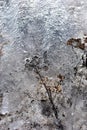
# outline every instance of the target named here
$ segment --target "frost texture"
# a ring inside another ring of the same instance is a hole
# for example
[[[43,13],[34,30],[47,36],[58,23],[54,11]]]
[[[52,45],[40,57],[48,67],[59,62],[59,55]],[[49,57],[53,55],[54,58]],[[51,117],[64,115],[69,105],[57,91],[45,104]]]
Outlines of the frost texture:
[[[63,125],[63,130],[86,130],[87,128],[87,70],[85,67],[81,67],[82,61],[80,61],[84,51],[78,48],[71,49],[72,47],[66,45],[67,41],[71,38],[82,38],[87,32],[87,18],[86,14],[87,10],[87,0],[69,0],[35,0],[0,0],[0,126],[1,130],[9,130],[7,129],[16,130],[16,129],[23,130],[58,130],[58,123],[52,110],[50,102],[46,91],[44,87],[40,82],[37,74],[33,71],[35,69],[27,70],[25,66],[25,62],[27,58],[30,60],[36,56],[40,57],[40,66],[39,70],[43,78],[53,79],[50,82],[51,86],[59,74],[63,75],[66,78],[61,82],[62,92],[56,93],[56,91],[52,91],[52,98],[59,116],[58,118],[60,119]],[[77,65],[77,71],[76,67]]]

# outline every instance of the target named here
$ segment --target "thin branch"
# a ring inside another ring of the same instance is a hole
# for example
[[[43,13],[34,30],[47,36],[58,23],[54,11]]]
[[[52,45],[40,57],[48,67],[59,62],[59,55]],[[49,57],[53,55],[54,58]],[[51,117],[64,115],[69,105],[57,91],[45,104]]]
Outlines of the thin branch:
[[[52,109],[56,118],[58,122],[58,127],[62,129],[60,130],[63,130],[63,126],[60,119],[58,117],[58,113],[55,105],[53,101],[51,91],[46,85],[43,81],[43,79],[40,73],[37,68],[38,67],[34,67],[36,74],[38,74],[39,77],[46,90],[47,93],[51,104],[52,105]]]
[[[38,76],[45,88],[48,95],[49,100],[51,104],[53,112],[54,112],[55,117],[57,120],[57,124],[56,125],[58,128],[58,130],[60,129],[63,130],[64,129],[61,121],[58,116],[58,112],[52,98],[52,94],[50,89],[47,87],[46,83],[43,82],[43,76],[41,75],[39,69],[40,71],[39,64],[38,60],[35,60],[35,56],[31,62],[28,61],[28,65],[26,62],[25,67],[27,67],[29,69],[31,67],[33,71],[34,69],[34,71]],[[36,59],[38,59],[37,56]]]

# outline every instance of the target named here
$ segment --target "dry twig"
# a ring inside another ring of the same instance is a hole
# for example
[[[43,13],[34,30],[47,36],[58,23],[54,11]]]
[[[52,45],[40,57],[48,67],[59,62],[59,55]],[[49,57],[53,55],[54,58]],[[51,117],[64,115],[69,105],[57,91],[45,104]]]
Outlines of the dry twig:
[[[58,129],[64,130],[62,129],[64,129],[61,121],[58,116],[58,113],[55,105],[52,98],[52,94],[50,89],[43,80],[43,77],[40,73],[40,69],[42,68],[39,68],[39,59],[37,56],[36,58],[34,57],[32,61],[31,60],[30,64],[28,60],[28,64],[25,64],[25,68],[26,67],[30,68],[31,66],[34,71],[38,76],[45,88],[48,95],[49,100],[51,104],[52,108],[53,111],[56,119],[57,119],[57,123],[59,123],[57,125]]]

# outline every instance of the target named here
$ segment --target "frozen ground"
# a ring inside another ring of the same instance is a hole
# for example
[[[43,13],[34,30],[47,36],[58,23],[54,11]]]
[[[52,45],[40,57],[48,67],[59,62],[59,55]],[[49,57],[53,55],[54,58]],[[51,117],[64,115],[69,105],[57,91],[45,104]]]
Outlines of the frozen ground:
[[[79,66],[83,63],[79,62],[84,51],[76,48],[72,49],[72,47],[67,45],[67,40],[71,38],[83,38],[84,34],[87,34],[87,0],[26,0],[0,0],[0,130],[87,130],[87,68]],[[54,111],[50,102],[48,95],[43,83],[41,83],[41,79],[35,71],[34,68],[25,68],[25,59],[29,58],[31,62],[35,56],[39,57],[40,61],[39,60],[40,74],[44,79],[45,85],[49,87],[52,95],[52,99],[56,109]],[[60,73],[64,78],[61,85],[57,83],[60,82],[58,76]],[[74,69],[78,63],[77,69],[78,68],[76,75]],[[55,111],[57,111],[57,118],[55,115]],[[60,129],[59,126],[60,120],[61,122]],[[57,88],[54,87],[57,86]]]

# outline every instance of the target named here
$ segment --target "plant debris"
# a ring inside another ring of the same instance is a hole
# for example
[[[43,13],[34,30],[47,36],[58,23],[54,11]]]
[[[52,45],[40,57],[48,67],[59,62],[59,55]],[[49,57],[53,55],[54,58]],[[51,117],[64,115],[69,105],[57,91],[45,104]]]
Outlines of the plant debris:
[[[45,83],[48,89],[50,89],[51,92],[53,92],[57,93],[62,92],[61,79],[59,78],[60,79],[57,78],[53,79],[49,77],[43,77],[42,81],[43,80],[42,82],[40,79],[39,83],[41,84]],[[63,81],[63,80],[62,79],[62,81]]]
[[[71,45],[73,47],[78,48],[82,50],[84,50],[84,54],[82,55],[82,59],[81,60],[83,61],[82,66],[87,68],[87,35],[85,33],[84,36],[81,40],[81,38],[72,38],[67,41],[67,45]],[[76,74],[76,67],[75,69],[75,76]],[[83,39],[83,43],[82,41]]]
[[[54,103],[52,96],[52,91],[56,91],[61,92],[62,91],[62,87],[60,86],[59,81],[57,81],[53,83],[52,79],[47,78],[49,77],[44,78],[40,73],[40,68],[41,70],[40,65],[40,60],[39,59],[41,58],[37,57],[33,57],[32,59],[27,61],[26,59],[25,67],[27,67],[29,71],[29,67],[31,67],[37,75],[40,81],[40,82],[45,88],[48,95],[49,100],[51,104],[52,109],[54,113],[55,117],[56,118],[58,123],[57,127],[62,130],[63,130],[63,126],[61,121],[58,116],[58,112]]]
[[[63,81],[65,78],[65,76],[64,76],[60,74],[56,76],[61,80],[59,81]]]
[[[81,42],[81,38],[72,38],[67,41],[67,45],[70,45],[76,48],[78,48],[84,50],[85,48],[85,43],[83,43]]]

